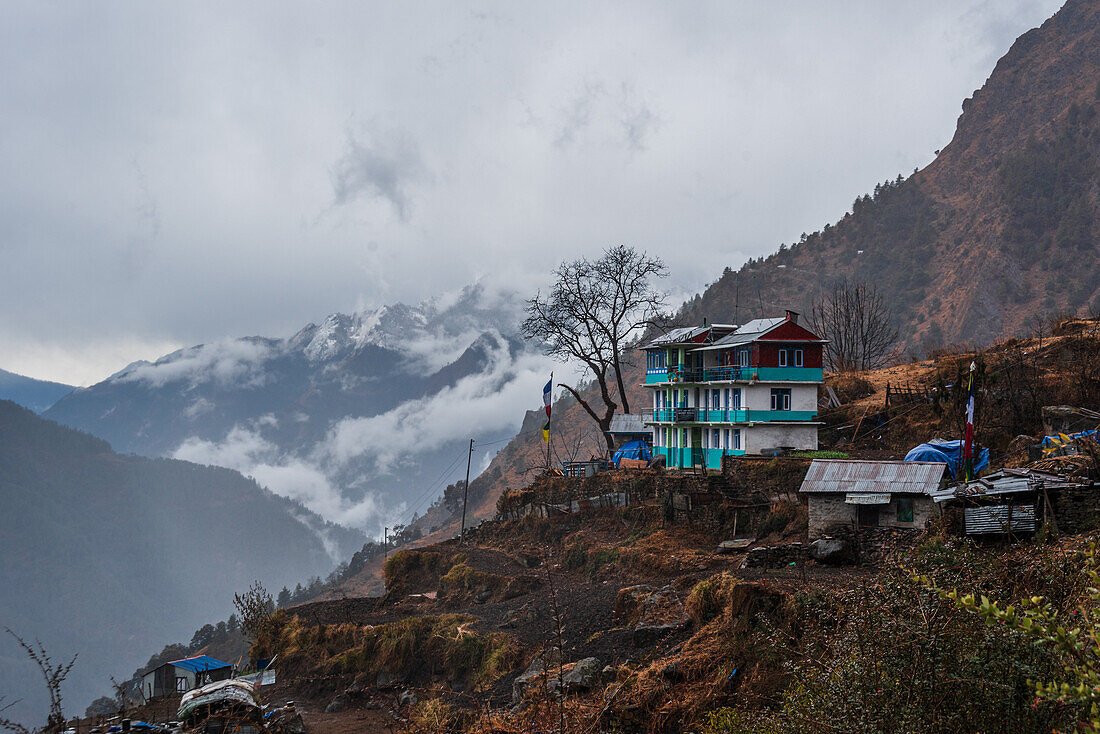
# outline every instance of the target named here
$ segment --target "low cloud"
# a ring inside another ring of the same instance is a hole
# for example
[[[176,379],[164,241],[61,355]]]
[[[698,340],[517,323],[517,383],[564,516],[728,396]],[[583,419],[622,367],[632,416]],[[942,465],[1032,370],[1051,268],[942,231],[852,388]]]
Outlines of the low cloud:
[[[512,362],[506,342],[499,340],[490,353],[491,366],[487,372],[467,377],[425,400],[409,402],[378,416],[342,420],[331,429],[324,443],[317,448],[315,455],[339,467],[359,458],[368,458],[379,473],[392,472],[406,457],[435,450],[447,442],[475,434],[518,426],[526,409],[536,403],[549,369],[548,360],[543,356],[526,354]]]
[[[547,357],[527,352],[513,358],[507,341],[497,334],[482,341],[489,351],[489,366],[484,371],[467,377],[425,399],[409,402],[378,416],[343,419],[332,426],[323,440],[297,454],[282,453],[276,444],[264,437],[264,431],[275,426],[268,415],[235,427],[222,440],[212,441],[193,437],[183,442],[173,454],[173,458],[232,468],[250,476],[274,492],[295,501],[329,521],[379,534],[383,526],[403,522],[410,509],[407,501],[386,502],[376,491],[362,492],[362,487],[396,471],[401,466],[417,462],[451,442],[518,430],[526,410],[539,405],[541,390],[551,366]]]
[[[264,384],[265,376],[262,369],[264,362],[274,355],[275,351],[269,343],[261,340],[242,340],[221,341],[180,350],[153,362],[140,362],[132,364],[115,378],[121,382],[144,382],[153,387],[160,387],[168,383],[184,380],[195,386],[204,382],[215,381],[224,386],[234,385],[257,386]],[[191,406],[201,411],[202,405]]]
[[[349,500],[320,467],[304,459],[285,456],[255,428],[235,426],[222,441],[216,442],[193,438],[186,440],[173,454],[173,458],[204,464],[231,468],[251,477],[259,483],[279,495],[295,501],[325,519],[348,527],[361,528],[372,534],[380,534],[380,528],[405,512],[405,502],[392,507],[384,507],[375,494],[369,493],[358,501]],[[322,537],[327,548],[336,549],[327,537]],[[304,523],[316,532],[322,531]]]

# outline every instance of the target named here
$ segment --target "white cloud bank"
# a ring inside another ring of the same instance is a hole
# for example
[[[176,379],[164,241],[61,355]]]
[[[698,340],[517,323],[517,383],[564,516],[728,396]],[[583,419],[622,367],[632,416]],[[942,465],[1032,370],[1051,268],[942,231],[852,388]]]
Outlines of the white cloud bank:
[[[329,521],[379,534],[383,526],[408,521],[409,500],[384,500],[377,491],[362,492],[361,487],[386,478],[404,466],[427,460],[448,442],[517,431],[527,410],[540,405],[541,389],[552,366],[546,357],[525,352],[513,359],[503,338],[484,340],[489,345],[489,366],[482,372],[462,378],[455,385],[423,399],[410,401],[377,416],[343,419],[332,426],[323,440],[293,455],[282,451],[262,434],[272,423],[269,415],[233,428],[221,442],[189,438],[174,451],[173,458],[237,469],[278,494],[294,500]],[[341,485],[350,468],[367,474],[353,481],[355,488]]]

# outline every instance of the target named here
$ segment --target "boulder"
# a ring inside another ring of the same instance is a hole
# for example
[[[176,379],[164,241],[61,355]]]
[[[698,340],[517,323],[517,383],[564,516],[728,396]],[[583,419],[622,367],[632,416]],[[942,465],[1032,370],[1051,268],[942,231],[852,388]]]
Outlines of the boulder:
[[[717,551],[720,554],[730,554],[747,548],[754,540],[750,538],[743,538],[741,539],[733,539],[720,542]]]
[[[336,695],[328,705],[325,710],[326,713],[338,713],[347,709],[350,702],[348,697],[344,692]]]
[[[824,563],[842,563],[848,560],[851,556],[849,543],[843,539],[835,538],[821,538],[810,543],[808,547],[808,554],[813,560]]]
[[[398,698],[398,704],[400,707],[413,706],[418,703],[418,699],[415,693],[410,690],[404,690]]]
[[[553,669],[560,665],[561,657],[560,649],[554,647],[535,657],[525,671],[513,680],[513,703],[518,704],[522,701],[528,691],[541,686],[541,677],[549,669]],[[547,690],[556,690],[557,684],[556,678],[551,685],[550,680],[545,683]]]
[[[567,693],[593,690],[599,681],[602,669],[602,665],[598,658],[590,657],[576,662],[568,673],[564,674],[563,681]]]

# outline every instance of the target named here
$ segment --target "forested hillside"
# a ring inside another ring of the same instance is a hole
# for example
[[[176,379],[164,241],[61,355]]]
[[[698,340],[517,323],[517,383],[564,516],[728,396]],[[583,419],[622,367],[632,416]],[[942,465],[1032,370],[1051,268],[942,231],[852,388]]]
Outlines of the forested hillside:
[[[232,609],[233,595],[257,579],[273,589],[327,573],[334,564],[319,533],[336,530],[301,507],[271,493],[233,471],[172,460],[118,455],[104,441],[40,418],[14,403],[0,400],[0,492],[5,510],[0,515],[0,589],[0,623],[31,641],[38,637],[55,658],[79,655],[63,692],[70,706],[80,711],[91,699],[109,689],[109,675],[124,677],[167,640],[178,639]],[[10,638],[0,642],[0,690],[10,700],[25,699],[13,710],[17,720],[43,719],[45,689],[34,667]]]
[[[685,307],[685,320],[736,321],[789,306],[807,312],[817,296],[837,278],[877,285],[899,324],[903,348],[915,353],[950,343],[987,344],[996,337],[1028,331],[1033,319],[1064,311],[1083,313],[1100,309],[1100,272],[1097,243],[1100,221],[1100,183],[1096,161],[1100,151],[1100,4],[1092,0],[1070,0],[1053,18],[1017,39],[982,88],[964,102],[954,138],[925,169],[876,186],[838,220],[763,259],[751,260],[738,270],[729,270]]]

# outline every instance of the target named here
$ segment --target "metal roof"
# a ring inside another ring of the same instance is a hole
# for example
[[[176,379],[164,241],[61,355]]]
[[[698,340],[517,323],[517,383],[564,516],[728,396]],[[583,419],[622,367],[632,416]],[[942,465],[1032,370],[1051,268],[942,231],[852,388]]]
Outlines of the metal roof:
[[[1069,478],[1028,469],[1017,469],[1005,468],[969,483],[964,486],[954,485],[932,493],[933,498],[937,503],[955,499],[970,499],[1026,492],[1036,492],[1044,489],[1057,489],[1080,486],[1088,483]]]
[[[651,429],[643,423],[643,417],[639,414],[617,414],[612,417],[611,423],[607,433],[614,434],[651,434]]]
[[[890,493],[929,494],[938,488],[946,468],[946,464],[927,462],[881,461],[814,459],[799,490],[804,493]]]
[[[221,661],[206,655],[202,655],[194,657],[175,661],[171,661],[166,664],[196,672],[203,672],[225,668],[232,667],[230,663]]]
[[[664,345],[685,343],[689,342],[695,337],[707,330],[710,327],[679,327],[671,330],[659,336],[641,348],[646,349]]]

